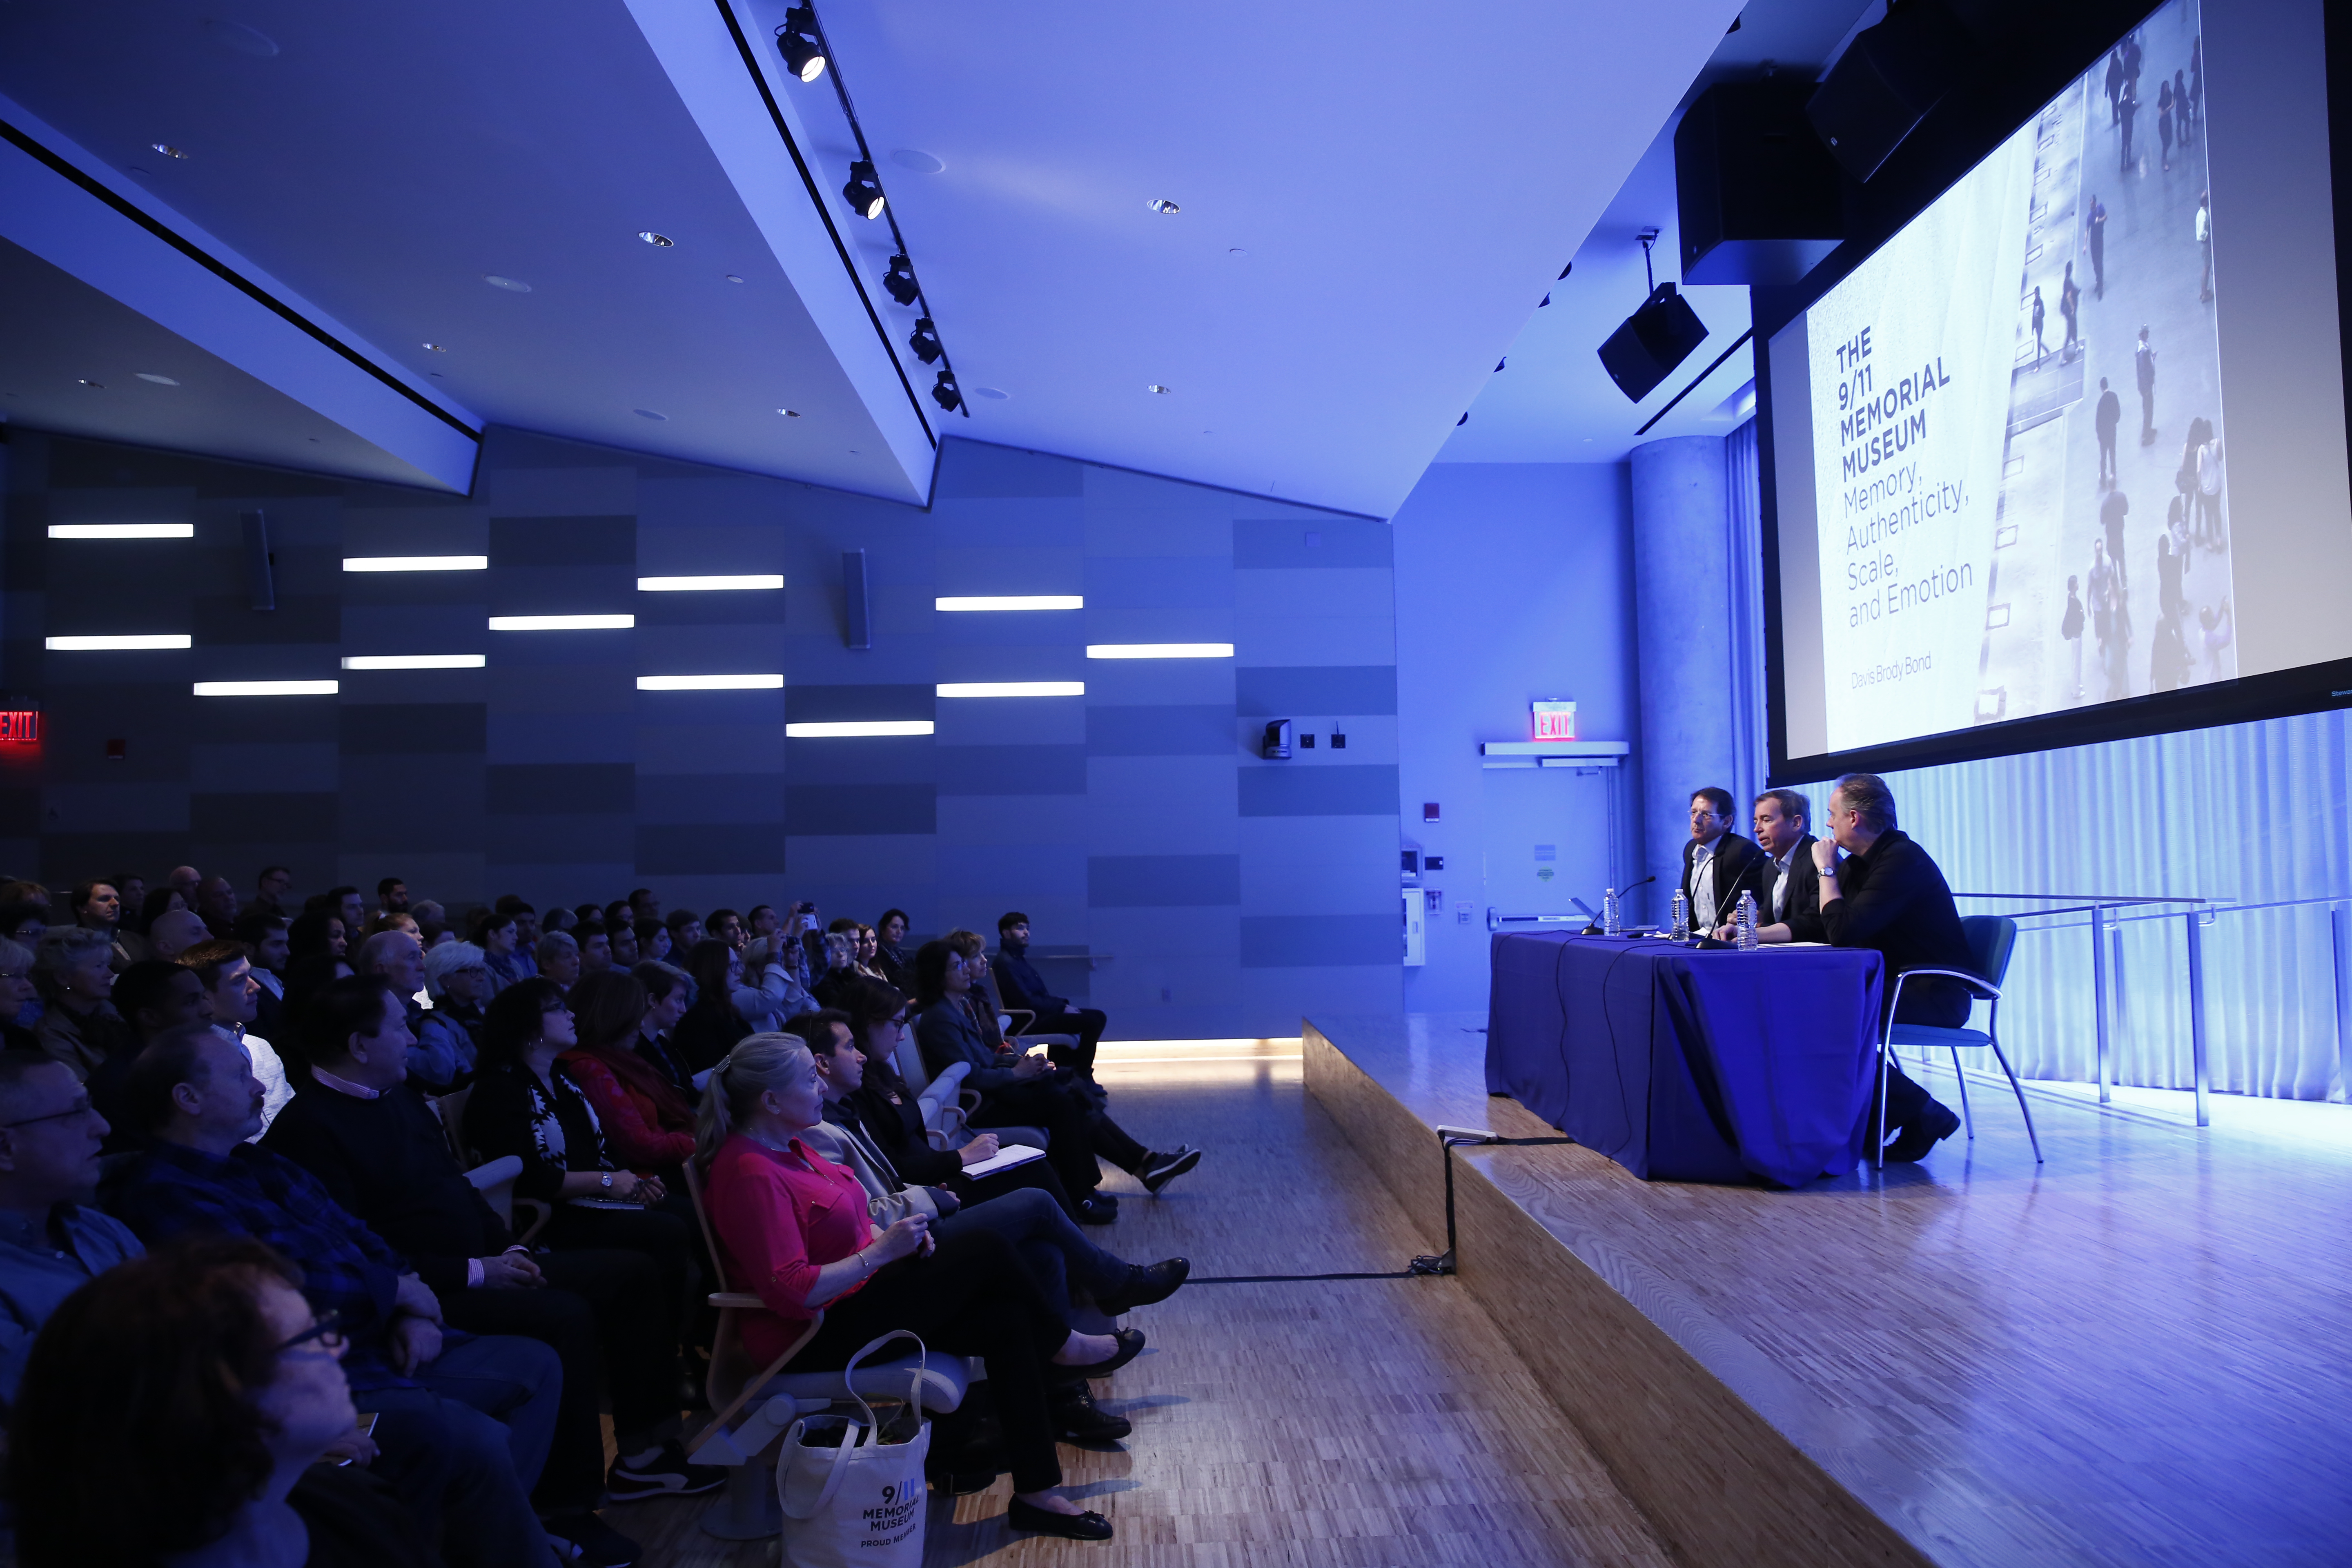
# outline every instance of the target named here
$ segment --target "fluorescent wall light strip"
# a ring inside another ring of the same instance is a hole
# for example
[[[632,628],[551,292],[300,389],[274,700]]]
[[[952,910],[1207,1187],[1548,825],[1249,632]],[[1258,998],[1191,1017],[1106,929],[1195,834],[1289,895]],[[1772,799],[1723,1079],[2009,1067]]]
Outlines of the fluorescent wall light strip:
[[[636,679],[637,689],[650,691],[771,689],[782,689],[785,678],[780,673],[767,674],[729,674],[642,676]]]
[[[860,721],[787,723],[787,737],[803,739],[898,736],[925,736],[934,733],[935,724],[929,721]]]
[[[632,629],[635,620],[632,614],[612,615],[571,615],[489,616],[487,626],[493,631],[533,632],[540,631]]]
[[[442,555],[438,556],[397,556],[346,558],[342,562],[343,571],[356,573],[433,572],[443,571],[479,571],[488,569],[489,563],[487,555]]]
[[[1167,643],[1163,644],[1123,644],[1087,645],[1087,657],[1091,659],[1213,658],[1234,657],[1234,646],[1229,643]]]
[[[331,696],[339,693],[339,681],[330,680],[264,680],[194,682],[194,694],[200,697]]]
[[[1076,681],[1026,681],[1023,682],[983,682],[941,683],[936,687],[940,698],[999,698],[1084,696],[1085,683]]]
[[[1078,610],[1084,607],[1083,595],[1057,595],[944,596],[935,598],[935,610],[941,612],[985,612]]]
[[[58,523],[48,525],[47,537],[54,540],[112,540],[192,539],[195,531],[192,523]]]
[[[476,654],[436,654],[432,655],[366,656],[347,657],[341,659],[341,668],[352,670],[394,670],[480,668],[486,667],[486,656]]]
[[[193,637],[180,634],[155,635],[80,636],[48,637],[44,644],[47,649],[57,651],[184,650],[193,647]]]
[[[784,587],[784,577],[775,574],[742,575],[650,576],[638,578],[637,586],[640,592],[675,592],[779,590]]]

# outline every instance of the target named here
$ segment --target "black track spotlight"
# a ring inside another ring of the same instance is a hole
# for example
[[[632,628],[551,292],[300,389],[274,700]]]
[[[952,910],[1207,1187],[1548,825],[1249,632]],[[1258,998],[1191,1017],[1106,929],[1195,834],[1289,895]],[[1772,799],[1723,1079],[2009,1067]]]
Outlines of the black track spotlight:
[[[785,23],[776,30],[777,42],[787,67],[800,81],[814,81],[825,69],[827,62],[819,37],[814,9],[806,5],[789,8]]]
[[[928,317],[919,318],[908,340],[909,347],[920,361],[927,364],[937,363],[943,353],[943,347],[931,320]]]
[[[858,215],[869,220],[878,218],[887,203],[872,163],[860,160],[852,163],[850,178],[842,189],[845,198]]]
[[[902,253],[892,257],[883,283],[886,289],[900,306],[913,306],[921,294],[908,257]]]
[[[951,371],[942,369],[938,375],[931,394],[943,411],[953,413],[960,407],[963,401]]]

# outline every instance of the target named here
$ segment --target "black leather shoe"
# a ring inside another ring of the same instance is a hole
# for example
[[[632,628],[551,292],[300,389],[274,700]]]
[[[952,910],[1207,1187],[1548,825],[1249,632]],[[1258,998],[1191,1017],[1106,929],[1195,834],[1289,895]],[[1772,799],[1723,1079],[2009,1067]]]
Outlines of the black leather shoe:
[[[1069,1378],[1093,1378],[1108,1376],[1132,1361],[1145,1348],[1146,1337],[1140,1330],[1129,1328],[1117,1331],[1113,1336],[1119,1348],[1117,1353],[1100,1362],[1084,1365],[1055,1365],[1051,1371]]]
[[[1918,1117],[1906,1125],[1900,1133],[1887,1144],[1885,1158],[1891,1162],[1909,1163],[1917,1161],[1932,1151],[1936,1143],[1951,1135],[1962,1124],[1958,1115],[1947,1107],[1934,1102]]]
[[[1172,1154],[1154,1154],[1138,1174],[1148,1192],[1155,1195],[1171,1181],[1192,1171],[1201,1163],[1202,1152],[1186,1147]]]
[[[1113,1538],[1113,1530],[1108,1521],[1098,1513],[1089,1511],[1076,1515],[1065,1515],[1035,1507],[1016,1498],[1010,1500],[1006,1516],[1007,1524],[1013,1530],[1043,1533],[1077,1541],[1108,1541]]]
[[[1180,1257],[1147,1266],[1131,1266],[1127,1279],[1112,1292],[1097,1298],[1097,1307],[1107,1315],[1116,1317],[1139,1307],[1156,1304],[1172,1295],[1189,1279],[1190,1260]]]
[[[1079,1199],[1076,1203],[1077,1218],[1080,1224],[1099,1226],[1114,1223],[1118,1216],[1116,1204],[1108,1201],[1104,1195],[1095,1194]]]
[[[1131,1436],[1132,1426],[1125,1417],[1102,1410],[1094,1401],[1084,1382],[1056,1393],[1053,1405],[1053,1415],[1057,1437],[1076,1443],[1113,1443]]]

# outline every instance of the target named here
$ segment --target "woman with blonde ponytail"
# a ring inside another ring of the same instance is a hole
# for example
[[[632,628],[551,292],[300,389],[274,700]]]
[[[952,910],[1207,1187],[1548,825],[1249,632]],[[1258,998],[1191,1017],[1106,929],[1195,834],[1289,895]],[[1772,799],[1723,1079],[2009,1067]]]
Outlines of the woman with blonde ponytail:
[[[1133,1329],[1103,1337],[1073,1332],[1007,1241],[979,1228],[938,1241],[919,1214],[876,1231],[857,1176],[808,1148],[800,1136],[820,1121],[824,1090],[809,1047],[796,1036],[763,1032],[740,1040],[709,1075],[698,1113],[697,1163],[706,1173],[706,1203],[730,1288],[758,1293],[769,1313],[746,1316],[743,1347],[757,1361],[778,1356],[821,1311],[824,1325],[792,1361],[795,1372],[841,1367],[868,1340],[895,1330],[911,1330],[932,1350],[985,1358],[1011,1461],[1014,1493],[1007,1517],[1011,1527],[1082,1540],[1108,1540],[1111,1524],[1061,1496],[1048,1379],[1106,1376],[1140,1352],[1144,1336]]]

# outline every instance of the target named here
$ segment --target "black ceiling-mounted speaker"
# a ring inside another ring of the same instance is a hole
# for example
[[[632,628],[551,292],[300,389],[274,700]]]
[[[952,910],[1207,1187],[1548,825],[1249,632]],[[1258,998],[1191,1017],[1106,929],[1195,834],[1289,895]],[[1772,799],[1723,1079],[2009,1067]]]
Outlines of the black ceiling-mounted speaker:
[[[1678,296],[1675,282],[1659,283],[1641,307],[1603,343],[1599,352],[1604,368],[1627,398],[1638,403],[1705,341],[1708,331],[1686,301]]]
[[[1943,0],[1903,0],[1891,5],[1885,19],[1857,35],[1805,105],[1805,115],[1835,160],[1858,180],[1867,181],[1976,60],[1976,47],[1969,29]]]
[[[1839,166],[1804,116],[1814,85],[1809,77],[1786,72],[1761,80],[1720,83],[1698,96],[1678,126],[1674,140],[1682,279],[1686,284],[1784,285],[1797,283],[1843,239],[1843,178]]]

